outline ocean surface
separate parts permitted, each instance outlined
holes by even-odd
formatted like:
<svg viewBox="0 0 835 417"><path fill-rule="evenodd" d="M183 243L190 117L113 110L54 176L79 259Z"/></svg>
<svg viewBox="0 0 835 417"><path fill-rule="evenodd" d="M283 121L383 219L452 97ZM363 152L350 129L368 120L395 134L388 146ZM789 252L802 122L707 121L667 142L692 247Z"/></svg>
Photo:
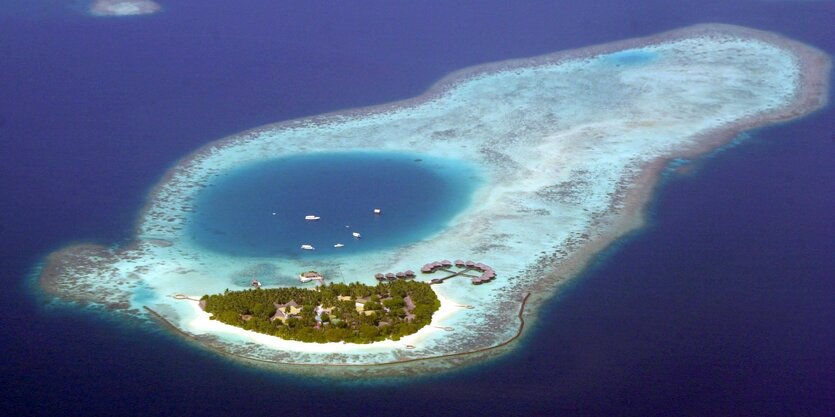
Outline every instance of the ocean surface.
<svg viewBox="0 0 835 417"><path fill-rule="evenodd" d="M480 183L476 168L460 160L432 158L423 155L382 152L339 152L310 154L277 159L244 167L230 173L213 186L203 190L197 198L189 230L192 240L203 248L232 255L267 257L333 257L411 244L442 230L447 223L470 203L472 190ZM306 251L299 248L303 244L311 245L316 250ZM307 215L319 217L314 221L304 220ZM335 249L334 244L345 245Z"/></svg>
<svg viewBox="0 0 835 417"><path fill-rule="evenodd" d="M109 319L105 313L53 306L39 293L32 275L45 254L79 240L115 244L127 242L147 192L178 159L209 141L266 123L413 97L448 72L472 65L645 35L696 23L719 22L772 30L834 53L835 1L728 1L720 0L545 2L298 2L161 1L165 12L141 18L95 19L83 15L83 2L11 1L0 3L0 267L2 415L297 415L318 414L360 415L835 416L835 166L835 113L831 106L799 121L752 131L741 143L697 160L688 174L668 173L650 206L648 226L614 245L546 307L514 353L474 367L421 378L379 381L340 381L283 375L230 362L183 341L163 329Z"/></svg>

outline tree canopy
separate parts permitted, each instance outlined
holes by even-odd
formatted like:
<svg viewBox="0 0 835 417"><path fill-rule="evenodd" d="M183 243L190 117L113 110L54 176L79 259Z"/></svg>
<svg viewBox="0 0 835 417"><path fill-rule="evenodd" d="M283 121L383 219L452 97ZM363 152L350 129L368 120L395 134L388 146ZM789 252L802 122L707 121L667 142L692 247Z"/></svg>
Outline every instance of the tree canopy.
<svg viewBox="0 0 835 417"><path fill-rule="evenodd" d="M333 283L312 289L290 287L265 289L261 288L238 291L227 291L222 294L205 295L200 299L204 310L212 314L212 319L249 330L276 336L284 339L320 343L332 342L367 343L389 339L398 340L402 337L416 332L431 322L432 315L440 308L440 302L435 293L427 283L413 281L400 280L373 286L357 283ZM299 306L294 308L284 305L293 301ZM284 308L277 314L278 307Z"/></svg>

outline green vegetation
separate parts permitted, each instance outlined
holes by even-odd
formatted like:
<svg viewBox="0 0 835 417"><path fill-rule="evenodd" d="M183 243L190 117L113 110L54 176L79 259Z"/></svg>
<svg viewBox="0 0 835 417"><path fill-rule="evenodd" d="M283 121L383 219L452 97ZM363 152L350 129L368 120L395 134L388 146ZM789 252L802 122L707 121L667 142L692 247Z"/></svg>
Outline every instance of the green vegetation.
<svg viewBox="0 0 835 417"><path fill-rule="evenodd" d="M240 291L226 291L222 294L205 295L200 299L204 310L213 314L212 319L249 330L276 336L284 339L320 343L332 342L367 343L389 339L398 340L403 336L411 334L430 323L432 315L440 308L440 302L429 284L413 281L399 280L372 286L356 283L347 284L335 283L319 287L314 290L299 288L252 289Z"/></svg>

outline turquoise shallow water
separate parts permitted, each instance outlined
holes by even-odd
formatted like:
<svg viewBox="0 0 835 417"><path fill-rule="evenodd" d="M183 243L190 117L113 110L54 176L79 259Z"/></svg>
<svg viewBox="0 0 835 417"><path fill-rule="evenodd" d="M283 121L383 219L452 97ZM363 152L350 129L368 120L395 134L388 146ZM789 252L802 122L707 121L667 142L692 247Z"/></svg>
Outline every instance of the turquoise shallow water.
<svg viewBox="0 0 835 417"><path fill-rule="evenodd" d="M257 256L309 257L342 255L408 244L429 236L441 230L452 218L469 204L471 195L480 180L476 169L464 162L452 159L429 158L418 154L350 152L310 154L277 159L244 167L231 172L199 195L194 216L190 225L190 234L196 243L210 250L234 255ZM316 221L305 221L307 214L321 217ZM301 250L303 244L313 245L314 251ZM382 215L374 215L374 208L382 209ZM352 232L361 233L361 239L353 238ZM340 242L344 247L334 248Z"/></svg>
<svg viewBox="0 0 835 417"><path fill-rule="evenodd" d="M655 51L640 50L627 50L606 55L604 59L604 63L616 66L633 66L648 63L658 58L658 55Z"/></svg>

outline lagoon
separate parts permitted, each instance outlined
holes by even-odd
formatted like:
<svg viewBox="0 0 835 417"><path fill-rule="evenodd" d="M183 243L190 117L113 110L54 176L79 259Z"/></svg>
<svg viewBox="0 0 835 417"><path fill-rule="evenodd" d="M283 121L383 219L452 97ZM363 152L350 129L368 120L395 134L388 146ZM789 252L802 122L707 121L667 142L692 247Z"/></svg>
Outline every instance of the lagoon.
<svg viewBox="0 0 835 417"><path fill-rule="evenodd" d="M472 191L479 181L476 169L466 162L411 153L379 152L325 152L291 156L255 163L233 170L198 195L188 233L197 244L207 249L225 254L263 257L323 257L353 254L400 246L415 242L442 230L446 223L469 204ZM316 250L307 251L300 249L301 244L311 244ZM305 221L306 214L321 217L316 221ZM362 239L354 239L352 232L361 233ZM381 208L382 214L374 215L374 208ZM334 248L340 242L344 247Z"/></svg>

